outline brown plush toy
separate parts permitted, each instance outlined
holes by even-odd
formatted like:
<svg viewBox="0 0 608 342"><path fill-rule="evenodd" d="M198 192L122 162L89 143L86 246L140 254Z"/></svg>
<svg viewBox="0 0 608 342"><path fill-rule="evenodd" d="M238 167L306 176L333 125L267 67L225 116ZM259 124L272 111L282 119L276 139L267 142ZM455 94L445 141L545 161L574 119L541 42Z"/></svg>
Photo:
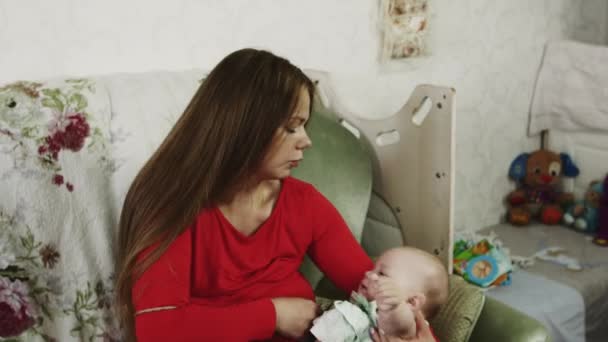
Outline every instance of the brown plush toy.
<svg viewBox="0 0 608 342"><path fill-rule="evenodd" d="M542 149L533 152L520 154L511 164L508 176L517 182L517 189L508 195L507 200L509 208L507 217L508 221L515 225L527 225L533 217L539 218L544 224L557 224L561 221L564 208L573 202L573 194L559 191L561 176L575 177L579 174L579 170L566 153L557 154L548 150Z"/></svg>

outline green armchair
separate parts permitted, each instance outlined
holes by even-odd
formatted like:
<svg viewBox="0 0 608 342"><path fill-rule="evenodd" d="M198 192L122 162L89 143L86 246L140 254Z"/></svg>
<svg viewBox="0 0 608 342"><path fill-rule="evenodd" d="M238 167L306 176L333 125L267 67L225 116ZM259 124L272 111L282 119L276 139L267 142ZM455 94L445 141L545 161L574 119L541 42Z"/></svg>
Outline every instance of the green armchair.
<svg viewBox="0 0 608 342"><path fill-rule="evenodd" d="M403 244L403 239L396 216L381 198L372 192L372 177L370 149L336 121L331 115L314 112L308 128L314 146L305 155L305 161L300 168L296 169L294 176L314 184L336 207L342 214L355 236L370 255L377 255L387 248ZM473 330L470 341L515 342L549 341L550 339L545 329L540 323L528 316L490 298L485 298L481 313ZM345 294L341 293L332 285L310 261L306 260L300 269L316 290L317 295L330 298L344 298Z"/></svg>

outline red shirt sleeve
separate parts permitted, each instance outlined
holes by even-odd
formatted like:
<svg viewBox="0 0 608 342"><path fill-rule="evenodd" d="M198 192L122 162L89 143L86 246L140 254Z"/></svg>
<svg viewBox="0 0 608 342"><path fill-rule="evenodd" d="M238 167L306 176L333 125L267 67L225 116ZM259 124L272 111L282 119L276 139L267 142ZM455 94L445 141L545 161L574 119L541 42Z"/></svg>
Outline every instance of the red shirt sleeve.
<svg viewBox="0 0 608 342"><path fill-rule="evenodd" d="M439 340L432 329L430 329L430 331L433 337L436 342L440 342Z"/></svg>
<svg viewBox="0 0 608 342"><path fill-rule="evenodd" d="M190 295L192 243L191 229L188 229L172 243L168 249L155 263L151 265L135 283L132 291L133 303L136 311L135 328L138 342L155 341L239 341L269 339L273 336L276 323L276 315L273 303L269 298L227 307L212 307L203 305ZM155 247L151 247L143 253L148 253Z"/></svg>
<svg viewBox="0 0 608 342"><path fill-rule="evenodd" d="M374 267L373 263L355 238L337 209L319 192L313 188L311 200L307 205L312 218L313 230L313 239L308 251L310 257L325 275L337 286L348 294L356 290L365 273Z"/></svg>

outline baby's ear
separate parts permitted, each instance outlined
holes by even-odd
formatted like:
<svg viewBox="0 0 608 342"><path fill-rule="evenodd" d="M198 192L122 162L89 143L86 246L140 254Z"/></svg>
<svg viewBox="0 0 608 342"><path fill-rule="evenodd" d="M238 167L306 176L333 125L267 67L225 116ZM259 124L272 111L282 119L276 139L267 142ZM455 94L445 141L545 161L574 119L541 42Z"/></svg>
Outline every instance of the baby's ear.
<svg viewBox="0 0 608 342"><path fill-rule="evenodd" d="M407 301L408 304L411 305L413 310L421 310L423 306L426 301L426 296L422 293L416 293L408 298Z"/></svg>

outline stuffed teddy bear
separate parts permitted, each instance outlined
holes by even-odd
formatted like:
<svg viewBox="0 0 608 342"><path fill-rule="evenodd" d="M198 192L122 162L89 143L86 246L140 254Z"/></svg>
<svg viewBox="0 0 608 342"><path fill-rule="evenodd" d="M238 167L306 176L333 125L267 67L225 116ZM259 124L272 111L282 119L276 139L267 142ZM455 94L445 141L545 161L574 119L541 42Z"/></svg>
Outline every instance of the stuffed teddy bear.
<svg viewBox="0 0 608 342"><path fill-rule="evenodd" d="M603 191L602 183L598 181L592 181L590 184L583 200L577 202L568 209L564 216L564 223L569 226L573 226L579 230L588 233L594 233L597 229L599 221L599 211L600 201Z"/></svg>
<svg viewBox="0 0 608 342"><path fill-rule="evenodd" d="M560 181L562 176L569 177L575 177L579 174L579 170L568 154L563 153L557 154L544 148L530 153L522 153L512 162L509 171L509 177L517 182L517 188L507 196L508 208L507 220L515 225L527 225L531 219L536 217L546 224L557 224L562 220L563 208L573 202L573 195L559 190Z"/></svg>

